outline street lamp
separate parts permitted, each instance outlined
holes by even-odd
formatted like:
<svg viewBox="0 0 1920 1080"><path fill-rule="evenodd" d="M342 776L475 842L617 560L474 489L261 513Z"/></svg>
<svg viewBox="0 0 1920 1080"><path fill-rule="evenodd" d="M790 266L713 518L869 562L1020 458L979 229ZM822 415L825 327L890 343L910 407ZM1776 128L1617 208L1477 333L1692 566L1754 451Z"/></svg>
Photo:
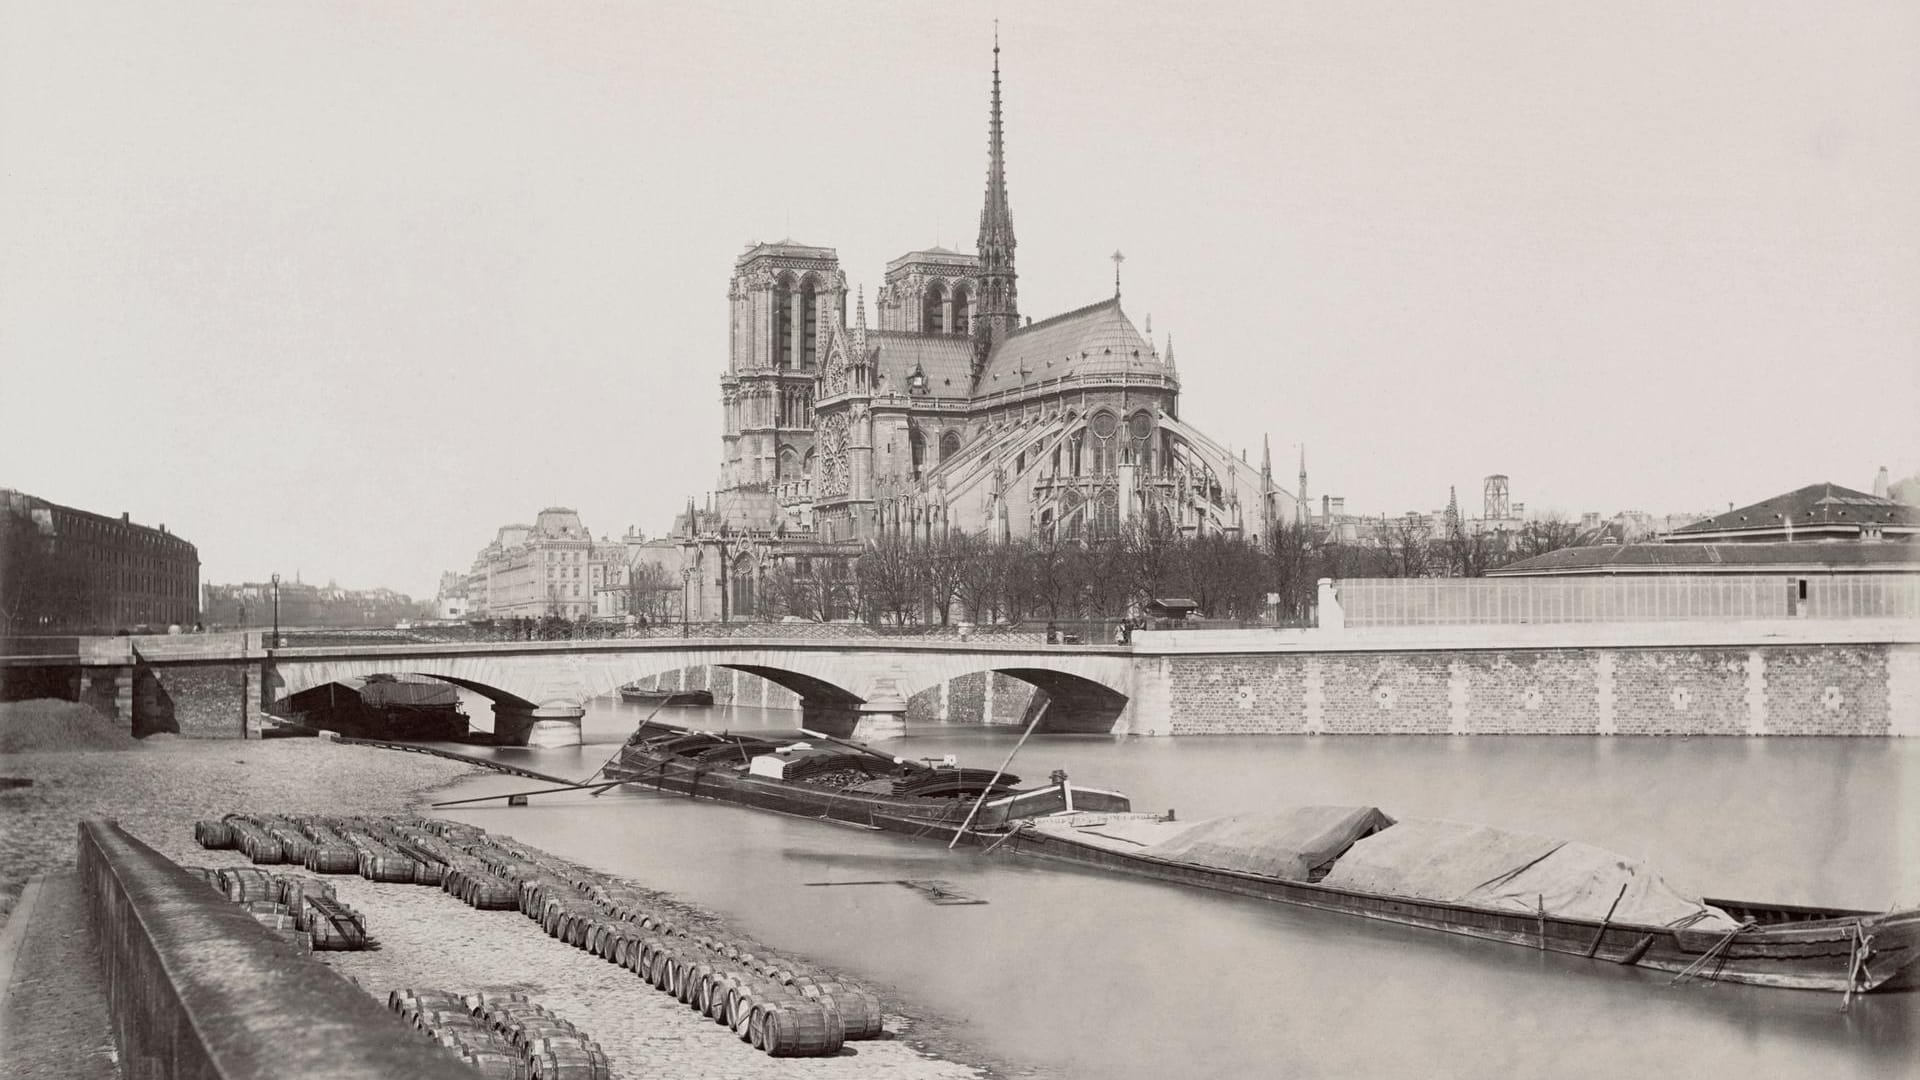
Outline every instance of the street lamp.
<svg viewBox="0 0 1920 1080"><path fill-rule="evenodd" d="M280 576L277 572L271 575L273 614L273 645L276 650L281 644L279 625L279 592Z"/></svg>
<svg viewBox="0 0 1920 1080"><path fill-rule="evenodd" d="M683 625L683 638L690 636L690 616L689 603L690 581L694 571L692 567L688 566L682 568L683 586L683 603L682 607Z"/></svg>

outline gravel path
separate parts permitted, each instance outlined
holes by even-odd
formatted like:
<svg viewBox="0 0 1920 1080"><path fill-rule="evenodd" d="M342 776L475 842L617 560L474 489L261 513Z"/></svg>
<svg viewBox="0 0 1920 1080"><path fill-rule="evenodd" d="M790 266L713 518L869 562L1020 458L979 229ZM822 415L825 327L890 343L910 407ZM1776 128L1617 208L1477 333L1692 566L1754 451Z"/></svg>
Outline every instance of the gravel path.
<svg viewBox="0 0 1920 1080"><path fill-rule="evenodd" d="M991 1075L988 1069L926 1054L899 1037L848 1044L839 1058L775 1060L751 1049L729 1032L646 985L630 972L547 937L536 923L515 911L478 912L436 888L373 883L357 876L331 875L340 899L364 913L379 950L315 955L383 1001L389 989L523 990L602 1042L621 1080L694 1077L899 1078L903 1080L963 1080ZM246 742L167 740L122 753L41 753L0 756L0 775L32 778L34 786L0 793L0 902L9 908L27 876L73 865L77 822L86 817L114 817L134 835L185 865L245 865L238 852L203 850L192 839L193 821L236 811L364 815L404 812L419 805L423 795L474 773L470 766L427 757L299 739ZM661 905L681 912L686 923L718 931L718 917L662 896ZM889 1033L908 1027L907 1019L889 1014Z"/></svg>
<svg viewBox="0 0 1920 1080"><path fill-rule="evenodd" d="M161 737L144 740L135 750L120 752L46 752L0 755L0 776L32 779L31 787L0 789L0 910L9 911L27 877L74 866L78 821L91 817L115 818L135 835L163 851L178 854L161 843L170 835L182 833L190 840L193 821L245 809L338 814L403 812L429 790L448 785L479 771L467 765L431 757L297 739L213 741Z"/></svg>

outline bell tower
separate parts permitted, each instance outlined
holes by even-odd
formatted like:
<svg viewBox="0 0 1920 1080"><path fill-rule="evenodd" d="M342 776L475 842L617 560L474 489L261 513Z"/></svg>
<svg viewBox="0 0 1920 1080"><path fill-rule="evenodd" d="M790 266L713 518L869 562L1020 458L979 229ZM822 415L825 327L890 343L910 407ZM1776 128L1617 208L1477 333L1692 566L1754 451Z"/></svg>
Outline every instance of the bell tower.
<svg viewBox="0 0 1920 1080"><path fill-rule="evenodd" d="M788 241L752 245L737 259L728 294L731 314L729 364L721 379L723 414L723 453L717 510L726 524L742 529L770 529L790 514L783 507L804 503L800 488L814 450L814 379L825 358L833 328L844 315L845 282L835 250Z"/></svg>

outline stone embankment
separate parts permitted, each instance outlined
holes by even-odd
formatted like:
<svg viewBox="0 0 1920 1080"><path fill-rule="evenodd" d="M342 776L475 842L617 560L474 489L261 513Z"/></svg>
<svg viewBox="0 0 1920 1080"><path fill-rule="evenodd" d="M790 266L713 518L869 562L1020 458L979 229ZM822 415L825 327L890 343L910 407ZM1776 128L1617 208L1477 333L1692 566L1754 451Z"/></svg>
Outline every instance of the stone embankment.
<svg viewBox="0 0 1920 1080"><path fill-rule="evenodd" d="M432 986L528 996L587 1029L604 1046L615 1077L844 1077L957 1078L982 1076L987 1069L950 1060L964 1055L950 1043L940 1042L945 1059L916 1049L917 1021L889 1012L886 1038L856 1043L836 1057L777 1059L756 1053L731 1032L620 967L549 937L540 924L513 911L478 910L437 889L330 874L341 901L363 914L377 950L313 954L384 1004L391 990ZM133 835L182 865L252 865L238 851L209 851L195 842L193 823L238 809L291 814L365 815L404 812L425 795L472 772L455 762L306 740L268 742L150 742L131 753L37 753L0 758L0 774L33 779L33 785L0 795L0 862L14 879L71 866L78 820L89 817L115 818ZM684 926L745 942L710 913L650 892L647 902ZM788 955L804 950L805 942L781 942ZM59 994L59 985L41 984L35 993ZM42 1054L40 1076L58 1060Z"/></svg>

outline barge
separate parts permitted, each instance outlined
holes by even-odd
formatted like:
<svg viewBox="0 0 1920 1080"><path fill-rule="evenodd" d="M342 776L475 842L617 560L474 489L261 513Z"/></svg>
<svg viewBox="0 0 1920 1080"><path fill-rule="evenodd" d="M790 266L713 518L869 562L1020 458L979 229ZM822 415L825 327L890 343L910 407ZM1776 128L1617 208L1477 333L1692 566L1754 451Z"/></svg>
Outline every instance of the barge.
<svg viewBox="0 0 1920 1080"><path fill-rule="evenodd" d="M692 731L649 723L635 732L605 771L607 778L718 801L940 840L964 839L990 853L1046 860L1674 974L1674 982L1696 979L1852 994L1913 987L1920 968L1920 908L1880 912L1689 896L1638 861L1577 842L1453 822L1392 818L1373 807L1298 807L1279 812L1193 821L1133 812L1125 795L1074 785L1058 771L1047 785L1022 789L1016 776L910 761L836 738L806 741Z"/></svg>
<svg viewBox="0 0 1920 1080"><path fill-rule="evenodd" d="M622 686L617 690L622 701L631 704L674 707L706 707L715 704L711 691L702 689L684 690Z"/></svg>
<svg viewBox="0 0 1920 1080"><path fill-rule="evenodd" d="M1124 795L1058 784L1020 790L1018 776L901 759L855 744L828 738L804 741L693 731L651 722L642 724L602 772L608 778L680 794L873 829L948 840L969 830L1004 827L1015 821L1080 808L1123 813L1131 810Z"/></svg>

